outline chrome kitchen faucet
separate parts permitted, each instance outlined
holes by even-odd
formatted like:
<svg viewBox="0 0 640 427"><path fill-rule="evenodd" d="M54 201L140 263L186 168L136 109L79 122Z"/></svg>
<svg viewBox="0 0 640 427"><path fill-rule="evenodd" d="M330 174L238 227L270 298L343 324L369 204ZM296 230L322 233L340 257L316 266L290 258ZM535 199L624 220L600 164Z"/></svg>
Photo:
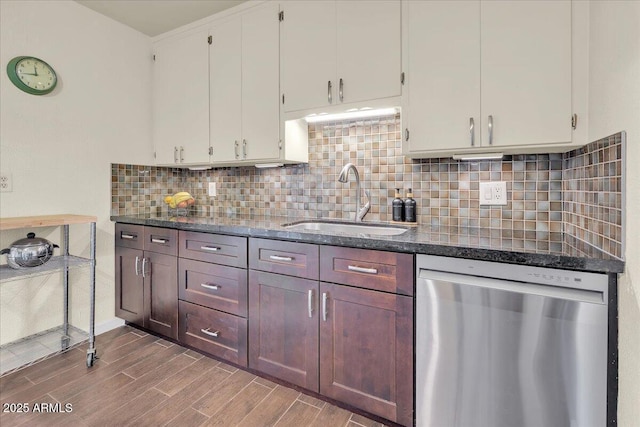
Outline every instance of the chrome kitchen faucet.
<svg viewBox="0 0 640 427"><path fill-rule="evenodd" d="M365 190L365 193L367 200L364 206L360 210L360 196L361 190L359 173L356 167L353 163L347 163L343 168L339 174L338 181L342 183L347 183L348 179L349 171L353 170L356 182L356 205L355 222L362 222L364 217L368 212L370 208L370 193Z"/></svg>

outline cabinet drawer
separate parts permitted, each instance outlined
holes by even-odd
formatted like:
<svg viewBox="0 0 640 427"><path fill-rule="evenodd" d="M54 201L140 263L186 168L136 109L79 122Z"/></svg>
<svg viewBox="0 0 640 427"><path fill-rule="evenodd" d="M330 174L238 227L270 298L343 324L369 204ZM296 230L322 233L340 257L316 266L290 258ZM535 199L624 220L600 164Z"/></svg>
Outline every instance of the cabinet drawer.
<svg viewBox="0 0 640 427"><path fill-rule="evenodd" d="M177 256L178 250L178 231L174 229L170 229L158 227L145 227L144 232L144 250L168 255Z"/></svg>
<svg viewBox="0 0 640 427"><path fill-rule="evenodd" d="M140 225L136 225L116 223L115 228L115 246L142 250L144 246L144 226Z"/></svg>
<svg viewBox="0 0 640 427"><path fill-rule="evenodd" d="M180 299L243 317L247 317L247 270L192 260L179 258L179 295Z"/></svg>
<svg viewBox="0 0 640 427"><path fill-rule="evenodd" d="M249 245L249 263L251 269L311 279L318 279L319 275L319 250L317 245L301 243L280 241L252 238Z"/></svg>
<svg viewBox="0 0 640 427"><path fill-rule="evenodd" d="M321 246L320 251L320 280L330 282L355 286L363 288L413 296L414 282L414 255L372 250L327 246Z"/></svg>
<svg viewBox="0 0 640 427"><path fill-rule="evenodd" d="M243 237L230 236L186 231L180 231L180 242L179 257L186 258L235 267L246 268L247 264L247 240Z"/></svg>
<svg viewBox="0 0 640 427"><path fill-rule="evenodd" d="M179 341L193 347L241 366L247 366L247 323L246 319L183 301L179 301Z"/></svg>

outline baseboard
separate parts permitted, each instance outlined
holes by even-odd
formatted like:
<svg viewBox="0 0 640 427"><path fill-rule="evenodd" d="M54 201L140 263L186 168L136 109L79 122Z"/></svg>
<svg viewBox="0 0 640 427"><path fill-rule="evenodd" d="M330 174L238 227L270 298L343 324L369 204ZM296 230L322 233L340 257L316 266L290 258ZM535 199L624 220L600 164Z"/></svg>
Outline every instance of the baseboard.
<svg viewBox="0 0 640 427"><path fill-rule="evenodd" d="M96 336L114 329L125 325L125 320L115 317L114 318L96 325L95 328L95 334Z"/></svg>

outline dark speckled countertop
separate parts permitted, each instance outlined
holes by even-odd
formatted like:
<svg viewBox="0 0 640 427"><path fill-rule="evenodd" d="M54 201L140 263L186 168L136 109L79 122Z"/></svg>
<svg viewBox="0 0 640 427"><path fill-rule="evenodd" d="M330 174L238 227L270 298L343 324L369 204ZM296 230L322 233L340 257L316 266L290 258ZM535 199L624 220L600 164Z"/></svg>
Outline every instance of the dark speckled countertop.
<svg viewBox="0 0 640 427"><path fill-rule="evenodd" d="M443 256L581 271L605 273L623 273L624 262L561 233L542 233L534 231L522 231L443 227L413 226L406 232L397 236L384 236L352 235L307 231L292 231L283 226L297 221L289 218L253 216L213 217L201 217L197 216L177 217L143 215L139 216L112 216L111 220L115 222L170 228L184 230L276 239L310 243Z"/></svg>

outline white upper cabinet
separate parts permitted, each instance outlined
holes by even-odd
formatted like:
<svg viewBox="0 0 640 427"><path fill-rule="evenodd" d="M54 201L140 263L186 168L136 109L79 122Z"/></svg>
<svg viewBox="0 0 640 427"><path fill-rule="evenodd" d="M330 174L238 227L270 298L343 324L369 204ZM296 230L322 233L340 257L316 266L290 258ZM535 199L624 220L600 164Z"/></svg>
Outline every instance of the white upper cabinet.
<svg viewBox="0 0 640 427"><path fill-rule="evenodd" d="M397 96L401 95L401 9L399 0L340 0L336 1L292 1L281 3L284 14L280 37L282 71L281 80L285 112L305 110Z"/></svg>
<svg viewBox="0 0 640 427"><path fill-rule="evenodd" d="M269 3L242 16L242 133L244 154L248 160L264 160L285 158L281 151L279 88L280 69L279 62L279 26L278 15L279 9L276 3ZM292 144L297 141L287 141Z"/></svg>
<svg viewBox="0 0 640 427"><path fill-rule="evenodd" d="M332 102L332 97L335 90L330 87L334 84L336 71L335 59L336 39L335 1L288 1L282 5L284 19L281 25L281 35L280 39L282 72L281 79L284 97L284 111L294 111L328 105Z"/></svg>
<svg viewBox="0 0 640 427"><path fill-rule="evenodd" d="M507 153L540 150L548 152L571 143L572 130L571 125L571 35L572 21L570 0L542 1L483 1L406 1L405 8L408 95L403 100L403 118L409 133L405 135L404 153L413 157L430 157L457 153L498 151Z"/></svg>
<svg viewBox="0 0 640 427"><path fill-rule="evenodd" d="M212 157L212 164L233 164L254 163L258 161L280 160L281 154L279 90L279 11L277 3L270 2L252 9L229 20L214 24L212 31L212 42L210 60L211 135Z"/></svg>
<svg viewBox="0 0 640 427"><path fill-rule="evenodd" d="M489 114L493 117L493 137L491 142L493 146L528 145L568 143L571 139L571 1L512 1L508 2L486 1L481 2L481 76L482 139L484 144L489 133L487 126Z"/></svg>
<svg viewBox="0 0 640 427"><path fill-rule="evenodd" d="M208 91L209 79L208 50L208 31L197 31L181 35L159 42L154 46L153 89L153 131L156 159L156 164L173 166L209 163L209 96Z"/></svg>
<svg viewBox="0 0 640 427"><path fill-rule="evenodd" d="M241 54L242 42L241 33L242 29L241 16L216 24L211 31L212 41L209 58L210 80L210 144L212 148L212 162L221 162L239 159L242 134L242 102L241 98L242 88L242 61Z"/></svg>

